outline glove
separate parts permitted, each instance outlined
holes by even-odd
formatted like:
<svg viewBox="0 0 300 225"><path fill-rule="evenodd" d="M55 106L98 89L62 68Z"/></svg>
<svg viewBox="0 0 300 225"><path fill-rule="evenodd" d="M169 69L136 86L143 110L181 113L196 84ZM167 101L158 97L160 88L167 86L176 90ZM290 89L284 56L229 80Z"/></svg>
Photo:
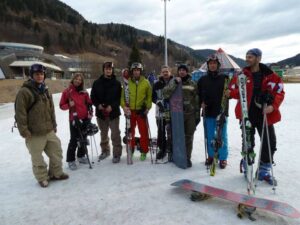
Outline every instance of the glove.
<svg viewBox="0 0 300 225"><path fill-rule="evenodd" d="M157 107L158 105L159 111L163 112L164 111L164 107L163 100L158 100L156 103Z"/></svg>
<svg viewBox="0 0 300 225"><path fill-rule="evenodd" d="M77 128L80 128L82 123L82 121L77 118L79 117L75 117L73 121L72 120L72 125Z"/></svg>
<svg viewBox="0 0 300 225"><path fill-rule="evenodd" d="M263 93L261 97L262 98L262 102L267 104L268 105L272 105L272 104L274 100L274 96L269 92L267 91Z"/></svg>

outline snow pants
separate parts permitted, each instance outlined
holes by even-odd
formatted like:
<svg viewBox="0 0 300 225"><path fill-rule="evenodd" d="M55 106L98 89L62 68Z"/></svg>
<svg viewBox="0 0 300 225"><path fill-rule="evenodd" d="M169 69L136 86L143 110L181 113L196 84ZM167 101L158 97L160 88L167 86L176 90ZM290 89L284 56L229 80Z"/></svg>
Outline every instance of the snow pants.
<svg viewBox="0 0 300 225"><path fill-rule="evenodd" d="M38 182L46 180L53 176L58 177L63 174L62 163L62 151L60 139L56 135L53 130L46 135L34 136L26 139L25 142L31 156L33 174ZM49 158L49 172L47 169L47 165L42 155L43 151Z"/></svg>
<svg viewBox="0 0 300 225"><path fill-rule="evenodd" d="M207 132L208 154L209 157L213 157L214 155L214 149L212 143L213 140L215 136L216 124L216 118L210 117L206 117L205 123L205 127ZM228 156L228 145L227 126L227 117L223 127L222 134L222 140L223 144L222 146L218 151L219 156L219 160L227 160Z"/></svg>
<svg viewBox="0 0 300 225"><path fill-rule="evenodd" d="M149 143L149 137L147 117L143 115L138 114L136 111L131 111L131 131L132 137L135 137L135 129L137 124L140 135L140 142L141 152L146 153L150 150L148 149ZM134 149L135 145L135 138L132 138L131 143L131 148Z"/></svg>
<svg viewBox="0 0 300 225"><path fill-rule="evenodd" d="M100 129L101 142L100 145L102 152L110 153L109 136L108 137L109 128L111 131L111 137L113 149L113 156L117 157L121 157L122 153L121 134L121 132L119 126L119 121L120 121L119 117L116 118L112 120L108 118L104 119L97 118L97 122Z"/></svg>

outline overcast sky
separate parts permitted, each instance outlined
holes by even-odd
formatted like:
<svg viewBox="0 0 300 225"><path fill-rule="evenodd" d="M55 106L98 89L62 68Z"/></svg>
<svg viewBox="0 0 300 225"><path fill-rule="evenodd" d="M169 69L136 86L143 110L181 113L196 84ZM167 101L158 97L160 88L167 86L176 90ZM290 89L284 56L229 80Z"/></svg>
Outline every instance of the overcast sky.
<svg viewBox="0 0 300 225"><path fill-rule="evenodd" d="M180 43L196 49L203 49L207 48L216 49L221 47L228 53L243 59L248 48L259 47L263 52L263 62L275 62L295 55L300 53L300 0L253 0L249 1L239 0L172 0L167 2L168 38ZM164 15L162 0L86 0L82 1L68 0L61 0L76 10L89 21L97 23L122 23L130 25L140 29L146 30L156 35L163 35L164 29L163 21Z"/></svg>

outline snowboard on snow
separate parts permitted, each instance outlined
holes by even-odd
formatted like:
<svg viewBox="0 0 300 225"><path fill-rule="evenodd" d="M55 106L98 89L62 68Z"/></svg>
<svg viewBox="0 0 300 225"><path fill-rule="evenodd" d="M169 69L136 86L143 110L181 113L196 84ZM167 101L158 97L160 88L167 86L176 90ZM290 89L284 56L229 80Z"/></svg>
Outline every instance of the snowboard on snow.
<svg viewBox="0 0 300 225"><path fill-rule="evenodd" d="M199 183L190 180L184 179L175 182L171 184L172 186L179 187L185 190L196 192L203 193L212 197L215 197L234 202L240 205L245 206L257 208L272 212L280 215L292 218L300 218L300 212L289 204L267 199L255 197L226 190Z"/></svg>
<svg viewBox="0 0 300 225"><path fill-rule="evenodd" d="M174 93L172 95L169 102L170 102L171 121L172 137L172 160L176 166L180 168L185 169L187 168L187 159L185 143L184 123L183 102L182 89L182 85L181 83L177 85L177 86Z"/></svg>

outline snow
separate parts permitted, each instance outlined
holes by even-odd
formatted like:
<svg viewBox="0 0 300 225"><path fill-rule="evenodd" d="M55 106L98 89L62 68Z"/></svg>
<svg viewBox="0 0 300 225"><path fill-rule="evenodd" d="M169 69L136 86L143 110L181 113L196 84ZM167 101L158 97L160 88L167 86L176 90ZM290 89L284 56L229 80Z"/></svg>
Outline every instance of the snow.
<svg viewBox="0 0 300 225"><path fill-rule="evenodd" d="M224 170L218 169L215 177L210 177L204 165L204 152L202 123L198 126L194 140L194 148L192 157L193 167L189 169L183 170L170 163L162 165L151 164L149 155L146 162L139 162L139 154L135 153L133 165L127 166L126 161L125 146L120 164L112 164L111 157L99 163L96 159L96 152L94 148L94 169L89 169L87 165L79 165L78 171L70 171L64 161L64 169L70 176L70 180L51 182L48 188L42 190L36 182L32 174L30 156L23 140L16 129L12 134L11 127L14 121L13 103L0 106L0 153L1 157L0 170L1 183L0 188L0 225L39 225L68 225L119 224L176 224L180 225L187 224L254 224L247 219L241 221L236 215L236 204L215 198L202 202L190 202L188 192L170 186L171 183L179 179L187 178L203 183L241 193L246 193L246 183L243 177L239 172L241 134L238 123L234 115L235 101L231 101L229 124L229 141L230 151L228 167ZM299 132L300 122L298 115L300 108L298 97L300 93L300 86L296 84L285 84L286 98L281 108L283 116L282 122L276 125L278 148L275 158L277 165L274 169L279 183L275 195L270 186L264 183L259 183L256 196L286 202L300 210L299 148L300 144ZM58 108L59 94L54 95L58 125L58 135L61 139L65 158L67 146L69 140L68 113ZM300 224L300 220L287 218L257 209L255 216L258 220L258 224L281 224ZM156 136L156 128L154 114L156 110L152 109L149 118L152 136ZM125 120L121 117L121 130L123 135ZM99 146L99 133L95 137ZM258 141L255 149L259 147Z"/></svg>

